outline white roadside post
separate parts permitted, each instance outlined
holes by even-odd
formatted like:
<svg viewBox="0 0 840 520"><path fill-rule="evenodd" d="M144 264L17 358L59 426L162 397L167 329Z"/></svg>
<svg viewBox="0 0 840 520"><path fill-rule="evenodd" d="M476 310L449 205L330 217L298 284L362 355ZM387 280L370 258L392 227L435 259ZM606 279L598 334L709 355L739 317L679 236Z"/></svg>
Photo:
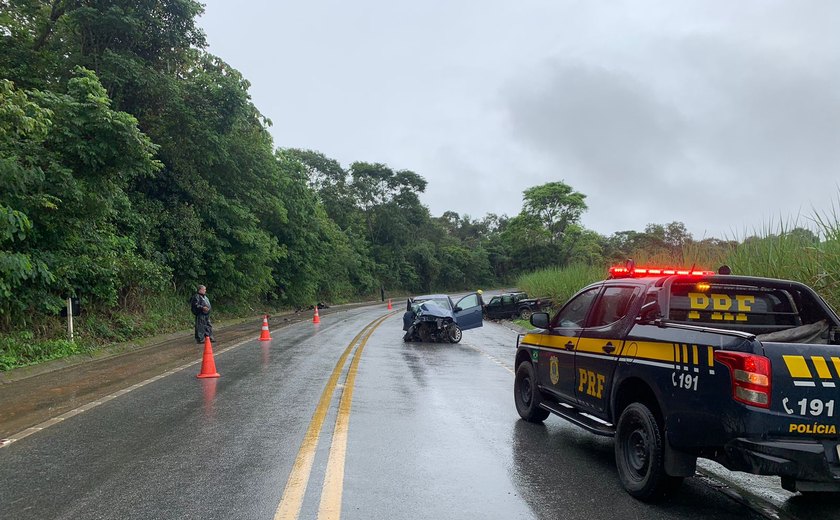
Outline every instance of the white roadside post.
<svg viewBox="0 0 840 520"><path fill-rule="evenodd" d="M73 321L73 309L72 298L68 296L67 301L67 311L68 325L67 324L69 340L74 342Z"/></svg>

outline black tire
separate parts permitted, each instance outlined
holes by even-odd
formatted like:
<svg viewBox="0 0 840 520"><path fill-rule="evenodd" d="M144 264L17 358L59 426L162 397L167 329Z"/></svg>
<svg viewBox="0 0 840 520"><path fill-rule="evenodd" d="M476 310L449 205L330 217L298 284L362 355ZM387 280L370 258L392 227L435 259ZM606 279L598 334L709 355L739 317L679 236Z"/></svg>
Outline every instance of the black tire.
<svg viewBox="0 0 840 520"><path fill-rule="evenodd" d="M675 491L682 481L682 477L673 477L666 474L664 467L664 445L662 431L657 419L646 405L641 403L632 403L622 412L617 425L615 439L615 457L620 480L626 491L637 499L649 502L659 500Z"/></svg>
<svg viewBox="0 0 840 520"><path fill-rule="evenodd" d="M530 308L525 307L519 310L519 318L526 321L529 320L533 312Z"/></svg>
<svg viewBox="0 0 840 520"><path fill-rule="evenodd" d="M539 406L542 399L541 393L538 387L534 368L530 362L526 361L520 364L516 371L514 387L514 398L517 411L521 418L529 422L542 423L551 413Z"/></svg>
<svg viewBox="0 0 840 520"><path fill-rule="evenodd" d="M456 324L454 323L449 326L448 331L448 339L450 343L459 343L462 338L462 329Z"/></svg>

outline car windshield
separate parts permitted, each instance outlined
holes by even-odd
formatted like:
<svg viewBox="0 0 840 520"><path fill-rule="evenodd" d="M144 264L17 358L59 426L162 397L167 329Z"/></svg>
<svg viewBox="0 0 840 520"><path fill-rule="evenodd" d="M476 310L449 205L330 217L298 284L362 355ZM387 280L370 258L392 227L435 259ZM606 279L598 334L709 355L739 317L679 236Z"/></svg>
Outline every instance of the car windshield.
<svg viewBox="0 0 840 520"><path fill-rule="evenodd" d="M424 303L431 302L445 309L451 310L450 300L446 297L432 297L428 298L415 298L414 303L418 305Z"/></svg>

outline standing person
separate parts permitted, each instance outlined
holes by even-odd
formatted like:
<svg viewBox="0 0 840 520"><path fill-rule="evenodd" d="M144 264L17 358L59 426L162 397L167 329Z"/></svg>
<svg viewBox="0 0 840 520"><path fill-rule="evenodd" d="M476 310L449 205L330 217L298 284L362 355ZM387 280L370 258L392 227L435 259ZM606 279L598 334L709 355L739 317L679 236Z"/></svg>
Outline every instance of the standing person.
<svg viewBox="0 0 840 520"><path fill-rule="evenodd" d="M213 336L212 325L210 318L211 305L209 299L206 295L206 287L203 285L199 285L196 294L192 297L190 301L192 313L195 315L195 336L196 342L200 344L204 342L205 337L209 337L211 341L215 341Z"/></svg>

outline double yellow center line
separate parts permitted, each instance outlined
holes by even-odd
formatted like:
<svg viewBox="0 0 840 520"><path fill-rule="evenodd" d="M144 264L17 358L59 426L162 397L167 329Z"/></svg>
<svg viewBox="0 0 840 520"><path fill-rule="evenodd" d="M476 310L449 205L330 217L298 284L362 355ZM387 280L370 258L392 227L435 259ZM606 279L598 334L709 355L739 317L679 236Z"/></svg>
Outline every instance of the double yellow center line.
<svg viewBox="0 0 840 520"><path fill-rule="evenodd" d="M394 313L390 313L372 322L356 335L341 355L322 393L298 453L280 503L274 517L275 520L296 520L300 512L311 472L320 435L334 392L348 356L354 347L358 344L349 367L339 405L319 508L318 519L340 519L344 471L344 466L354 383L362 352L369 338L378 326Z"/></svg>

